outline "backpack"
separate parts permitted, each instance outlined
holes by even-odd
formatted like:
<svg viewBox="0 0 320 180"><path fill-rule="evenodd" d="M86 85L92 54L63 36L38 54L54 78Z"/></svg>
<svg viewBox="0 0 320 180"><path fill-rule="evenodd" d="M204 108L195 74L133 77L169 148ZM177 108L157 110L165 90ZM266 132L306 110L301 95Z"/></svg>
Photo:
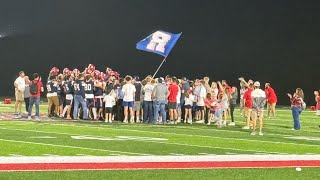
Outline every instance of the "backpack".
<svg viewBox="0 0 320 180"><path fill-rule="evenodd" d="M35 84L34 81L32 81L32 84L30 86L30 92L33 96L34 95L38 94L39 89L38 88L38 82L39 82L38 80Z"/></svg>

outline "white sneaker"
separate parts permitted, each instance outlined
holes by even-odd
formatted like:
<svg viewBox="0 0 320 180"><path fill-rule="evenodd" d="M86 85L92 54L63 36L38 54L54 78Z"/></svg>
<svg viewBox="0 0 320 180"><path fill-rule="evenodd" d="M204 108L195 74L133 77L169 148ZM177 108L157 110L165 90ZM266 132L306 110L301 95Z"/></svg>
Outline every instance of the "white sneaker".
<svg viewBox="0 0 320 180"><path fill-rule="evenodd" d="M259 134L261 136L265 135L260 131Z"/></svg>
<svg viewBox="0 0 320 180"><path fill-rule="evenodd" d="M126 120L124 120L123 123L128 123L128 121Z"/></svg>
<svg viewBox="0 0 320 180"><path fill-rule="evenodd" d="M254 131L250 134L252 135L256 135L256 132Z"/></svg>
<svg viewBox="0 0 320 180"><path fill-rule="evenodd" d="M242 129L249 130L251 128L249 126L246 126L242 127Z"/></svg>
<svg viewBox="0 0 320 180"><path fill-rule="evenodd" d="M229 126L235 126L235 122L232 122L227 125Z"/></svg>
<svg viewBox="0 0 320 180"><path fill-rule="evenodd" d="M31 116L28 116L28 120L31 120L32 119Z"/></svg>
<svg viewBox="0 0 320 180"><path fill-rule="evenodd" d="M17 115L13 118L15 119L19 119L23 117L21 115Z"/></svg>

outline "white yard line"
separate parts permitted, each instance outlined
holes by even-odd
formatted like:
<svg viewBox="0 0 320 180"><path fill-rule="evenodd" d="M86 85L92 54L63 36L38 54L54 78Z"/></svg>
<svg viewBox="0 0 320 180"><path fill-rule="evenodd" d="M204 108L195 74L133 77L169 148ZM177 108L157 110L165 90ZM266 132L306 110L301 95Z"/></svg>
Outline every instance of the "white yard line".
<svg viewBox="0 0 320 180"><path fill-rule="evenodd" d="M26 141L21 141L5 139L0 139L0 141L9 142L19 143L28 144L40 145L56 147L66 148L77 149L87 150L96 151L106 152L117 153L127 154L136 155L149 155L151 154L134 153L131 152L117 151L102 149L90 148L74 146L65 145L61 145L45 143L30 142Z"/></svg>
<svg viewBox="0 0 320 180"><path fill-rule="evenodd" d="M63 126L76 127L83 127L99 129L109 130L126 131L138 132L147 133L160 134L177 135L182 136L197 137L201 137L215 139L216 139L235 140L251 142L258 142L276 144L297 145L301 146L305 146L316 147L320 148L320 146L318 145L304 144L296 143L292 143L275 141L257 140L250 139L232 138L220 137L210 136L198 135L194 135L178 133L161 132L157 131L145 131L133 129L124 129L107 127L105 128L93 126L85 125L77 126L79 125L75 125L57 124L49 124L58 126L59 125ZM249 132L248 133L248 137L251 136Z"/></svg>
<svg viewBox="0 0 320 180"><path fill-rule="evenodd" d="M173 156L63 156L49 157L35 156L13 157L0 157L0 164L31 163L92 163L115 162L169 162L210 162L214 161L216 162L239 161L288 161L311 160L320 160L320 155L273 155L269 154L265 155L249 155L245 154L246 155L195 155Z"/></svg>
<svg viewBox="0 0 320 180"><path fill-rule="evenodd" d="M197 145L178 143L174 143L155 141L147 141L136 139L132 139L132 141L144 142L151 143L165 144L172 145L185 146L202 148L217 149L231 150L235 151L250 152L257 152L270 153L277 154L281 152L262 151L245 149L230 148L226 147L210 146ZM71 136L75 135L79 135L81 134L74 134L66 133L54 132L44 131L34 130L16 129L4 128L0 128L0 129L17 131L34 132L52 134L68 135ZM95 136L97 137L106 138L103 136ZM92 135L81 135L83 136L94 136ZM143 155L147 155L149 154L145 154ZM120 152L119 150L118 152ZM137 154L139 154L138 152Z"/></svg>

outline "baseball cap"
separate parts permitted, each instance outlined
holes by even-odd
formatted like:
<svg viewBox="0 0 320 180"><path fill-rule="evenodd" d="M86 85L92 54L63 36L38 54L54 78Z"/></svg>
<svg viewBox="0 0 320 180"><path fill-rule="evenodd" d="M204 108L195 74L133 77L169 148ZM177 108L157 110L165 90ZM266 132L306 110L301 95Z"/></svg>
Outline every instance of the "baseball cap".
<svg viewBox="0 0 320 180"><path fill-rule="evenodd" d="M138 81L140 80L139 76L135 76L134 78L137 82Z"/></svg>
<svg viewBox="0 0 320 180"><path fill-rule="evenodd" d="M181 80L186 81L187 81L187 78L186 77L182 77Z"/></svg>
<svg viewBox="0 0 320 180"><path fill-rule="evenodd" d="M261 82L257 81L255 82L254 83L255 88L256 87L260 87L260 83Z"/></svg>

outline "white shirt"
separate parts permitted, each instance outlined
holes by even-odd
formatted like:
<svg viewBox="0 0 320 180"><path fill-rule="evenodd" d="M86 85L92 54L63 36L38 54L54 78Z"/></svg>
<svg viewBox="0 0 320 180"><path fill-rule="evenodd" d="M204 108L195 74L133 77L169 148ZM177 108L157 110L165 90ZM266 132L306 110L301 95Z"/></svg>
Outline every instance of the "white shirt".
<svg viewBox="0 0 320 180"><path fill-rule="evenodd" d="M115 104L115 98L114 97L110 95L106 95L104 98L105 106L107 108L112 108Z"/></svg>
<svg viewBox="0 0 320 180"><path fill-rule="evenodd" d="M131 102L134 101L134 95L136 91L136 89L134 85L130 83L131 84L126 84L122 87L122 91L124 95L123 101L127 102Z"/></svg>
<svg viewBox="0 0 320 180"><path fill-rule="evenodd" d="M180 104L181 96L181 90L180 86L178 86L178 90L177 99L177 104Z"/></svg>
<svg viewBox="0 0 320 180"><path fill-rule="evenodd" d="M17 86L18 90L23 91L25 90L25 85L26 87L25 80L25 79L19 76L15 81L14 83L18 85Z"/></svg>
<svg viewBox="0 0 320 180"><path fill-rule="evenodd" d="M194 100L194 95L190 94L188 99L186 96L185 99L185 105L191 105L192 107Z"/></svg>
<svg viewBox="0 0 320 180"><path fill-rule="evenodd" d="M154 86L150 84L146 84L143 89L144 93L144 101L152 101L152 96L151 98L152 95L152 91L153 93Z"/></svg>
<svg viewBox="0 0 320 180"><path fill-rule="evenodd" d="M204 86L201 86L200 93L200 97L198 97L197 106L205 106L204 100L206 97L206 90Z"/></svg>

